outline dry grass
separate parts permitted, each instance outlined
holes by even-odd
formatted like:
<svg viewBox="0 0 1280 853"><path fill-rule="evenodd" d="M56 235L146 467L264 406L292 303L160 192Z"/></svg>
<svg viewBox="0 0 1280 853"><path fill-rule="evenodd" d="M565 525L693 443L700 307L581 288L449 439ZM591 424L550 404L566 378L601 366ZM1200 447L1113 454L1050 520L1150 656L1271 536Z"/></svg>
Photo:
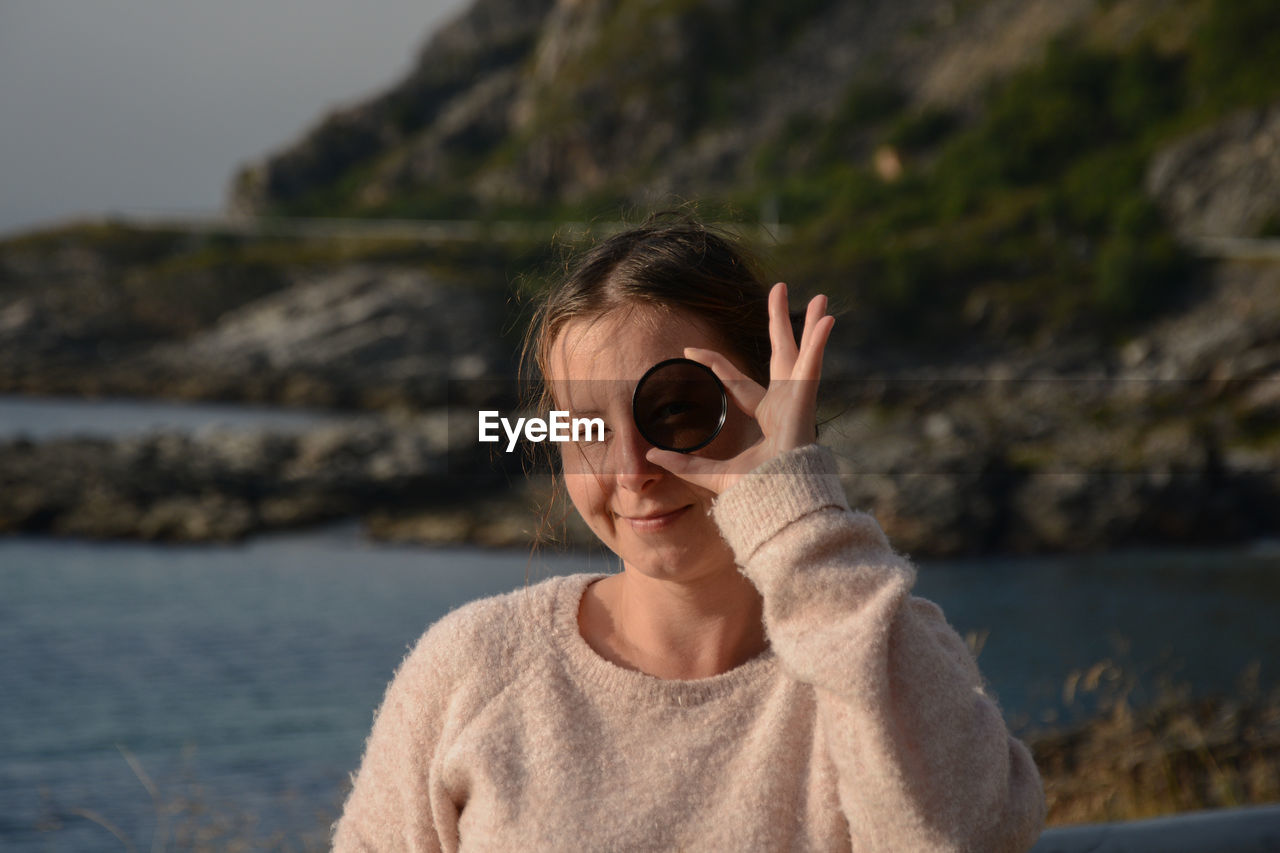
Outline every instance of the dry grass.
<svg viewBox="0 0 1280 853"><path fill-rule="evenodd" d="M1193 700L1186 688L1163 688L1154 702L1137 710L1129 705L1135 682L1111 661L1103 661L1086 671L1071 674L1064 686L1064 697L1070 705L1084 693L1098 696L1102 713L1086 723L1064 731L1044 733L1027 738L1044 780L1049 809L1048 825L1132 820L1187 811L1280 802L1280 688L1265 693L1259 689L1256 664L1242 677L1235 696Z"/></svg>
<svg viewBox="0 0 1280 853"><path fill-rule="evenodd" d="M332 804L327 808L308 802L296 794L278 796L272 804L274 816L290 815L289 825L305 828L296 832L264 827L262 817L223 797L215 796L197 780L188 764L178 779L158 785L129 751L120 748L122 755L150 799L154 821L149 834L133 838L103 814L84 808L53 810L40 820L39 829L53 837L73 822L83 820L97 825L102 831L103 841L112 836L125 853L184 851L195 853L245 853L268 850L280 853L320 853L329 849L330 826L338 817L340 802L336 793Z"/></svg>
<svg viewBox="0 0 1280 853"><path fill-rule="evenodd" d="M1247 670L1233 696L1193 700L1187 688L1163 687L1155 701L1137 709L1130 704L1137 680L1110 659L1072 674L1064 681L1063 696L1068 707L1097 699L1099 713L1088 721L1064 730L1037 733L1026 737L1045 782L1049 826L1131 820L1190 811L1280 802L1280 686L1265 692L1259 688L1257 663ZM73 808L64 816L92 821L122 844L124 850L247 851L264 849L302 852L327 850L330 824L336 819L341 802L336 798L328 810L293 802L291 808L315 810L313 816L294 823L311 827L306 832L289 835L265 830L254 815L231 803L213 800L198 782L189 777L162 792L127 751L125 757L151 799L156 821L150 839L129 839L104 816ZM53 833L61 828L61 820L41 827ZM983 637L970 637L970 644L980 647Z"/></svg>

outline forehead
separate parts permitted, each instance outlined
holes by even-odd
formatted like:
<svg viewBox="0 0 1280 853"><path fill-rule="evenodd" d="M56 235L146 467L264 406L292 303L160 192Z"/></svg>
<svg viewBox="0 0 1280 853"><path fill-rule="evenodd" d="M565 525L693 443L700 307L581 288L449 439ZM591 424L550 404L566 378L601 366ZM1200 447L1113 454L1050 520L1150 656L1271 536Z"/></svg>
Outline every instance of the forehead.
<svg viewBox="0 0 1280 853"><path fill-rule="evenodd" d="M665 359L683 356L684 347L697 347L720 350L725 348L702 322L678 312L669 312L641 306L596 317L571 321L553 342L548 363L548 379L554 381L587 380L635 382L652 364Z"/></svg>

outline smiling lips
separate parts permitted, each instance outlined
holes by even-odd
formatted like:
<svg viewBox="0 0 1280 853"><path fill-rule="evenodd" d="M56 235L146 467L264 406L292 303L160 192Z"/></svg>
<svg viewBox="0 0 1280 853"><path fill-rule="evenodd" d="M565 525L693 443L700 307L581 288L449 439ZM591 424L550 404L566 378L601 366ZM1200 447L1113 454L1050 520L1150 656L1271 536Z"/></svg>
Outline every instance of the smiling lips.
<svg viewBox="0 0 1280 853"><path fill-rule="evenodd" d="M619 514L619 518L623 519L635 530L641 532L650 532L662 530L675 522L689 509L690 504L671 511L640 516L628 516Z"/></svg>

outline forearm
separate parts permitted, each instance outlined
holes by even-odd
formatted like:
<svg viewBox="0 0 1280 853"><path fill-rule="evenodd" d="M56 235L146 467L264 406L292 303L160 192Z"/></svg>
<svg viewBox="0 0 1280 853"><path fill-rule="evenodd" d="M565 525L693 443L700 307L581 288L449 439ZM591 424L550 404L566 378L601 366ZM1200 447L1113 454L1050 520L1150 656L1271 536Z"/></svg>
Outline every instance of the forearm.
<svg viewBox="0 0 1280 853"><path fill-rule="evenodd" d="M849 511L828 453L808 447L763 467L717 502L716 515L745 572L763 593L766 628L778 659L793 677L814 687L819 702L819 727L839 775L841 802L856 837L864 844L900 847L908 838L914 849L1022 850L1030 846L1043 819L1043 797L1038 774L1024 746L1009 736L996 704L987 696L971 654L934 604L908 595L916 573L907 561L894 553L872 517Z"/></svg>

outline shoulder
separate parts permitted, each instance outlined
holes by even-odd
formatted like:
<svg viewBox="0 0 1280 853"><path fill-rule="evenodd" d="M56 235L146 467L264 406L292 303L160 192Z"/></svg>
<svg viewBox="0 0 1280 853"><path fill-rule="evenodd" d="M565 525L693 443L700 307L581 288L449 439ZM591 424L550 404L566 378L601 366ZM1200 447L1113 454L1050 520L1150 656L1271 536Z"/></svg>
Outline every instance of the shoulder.
<svg viewBox="0 0 1280 853"><path fill-rule="evenodd" d="M477 600L461 606L440 618L419 638L397 670L393 685L424 700L431 696L439 700L442 694L453 694L462 691L484 694L500 690L554 651L549 639L557 603L565 596L580 592L593 575L568 575L554 577L514 591Z"/></svg>

